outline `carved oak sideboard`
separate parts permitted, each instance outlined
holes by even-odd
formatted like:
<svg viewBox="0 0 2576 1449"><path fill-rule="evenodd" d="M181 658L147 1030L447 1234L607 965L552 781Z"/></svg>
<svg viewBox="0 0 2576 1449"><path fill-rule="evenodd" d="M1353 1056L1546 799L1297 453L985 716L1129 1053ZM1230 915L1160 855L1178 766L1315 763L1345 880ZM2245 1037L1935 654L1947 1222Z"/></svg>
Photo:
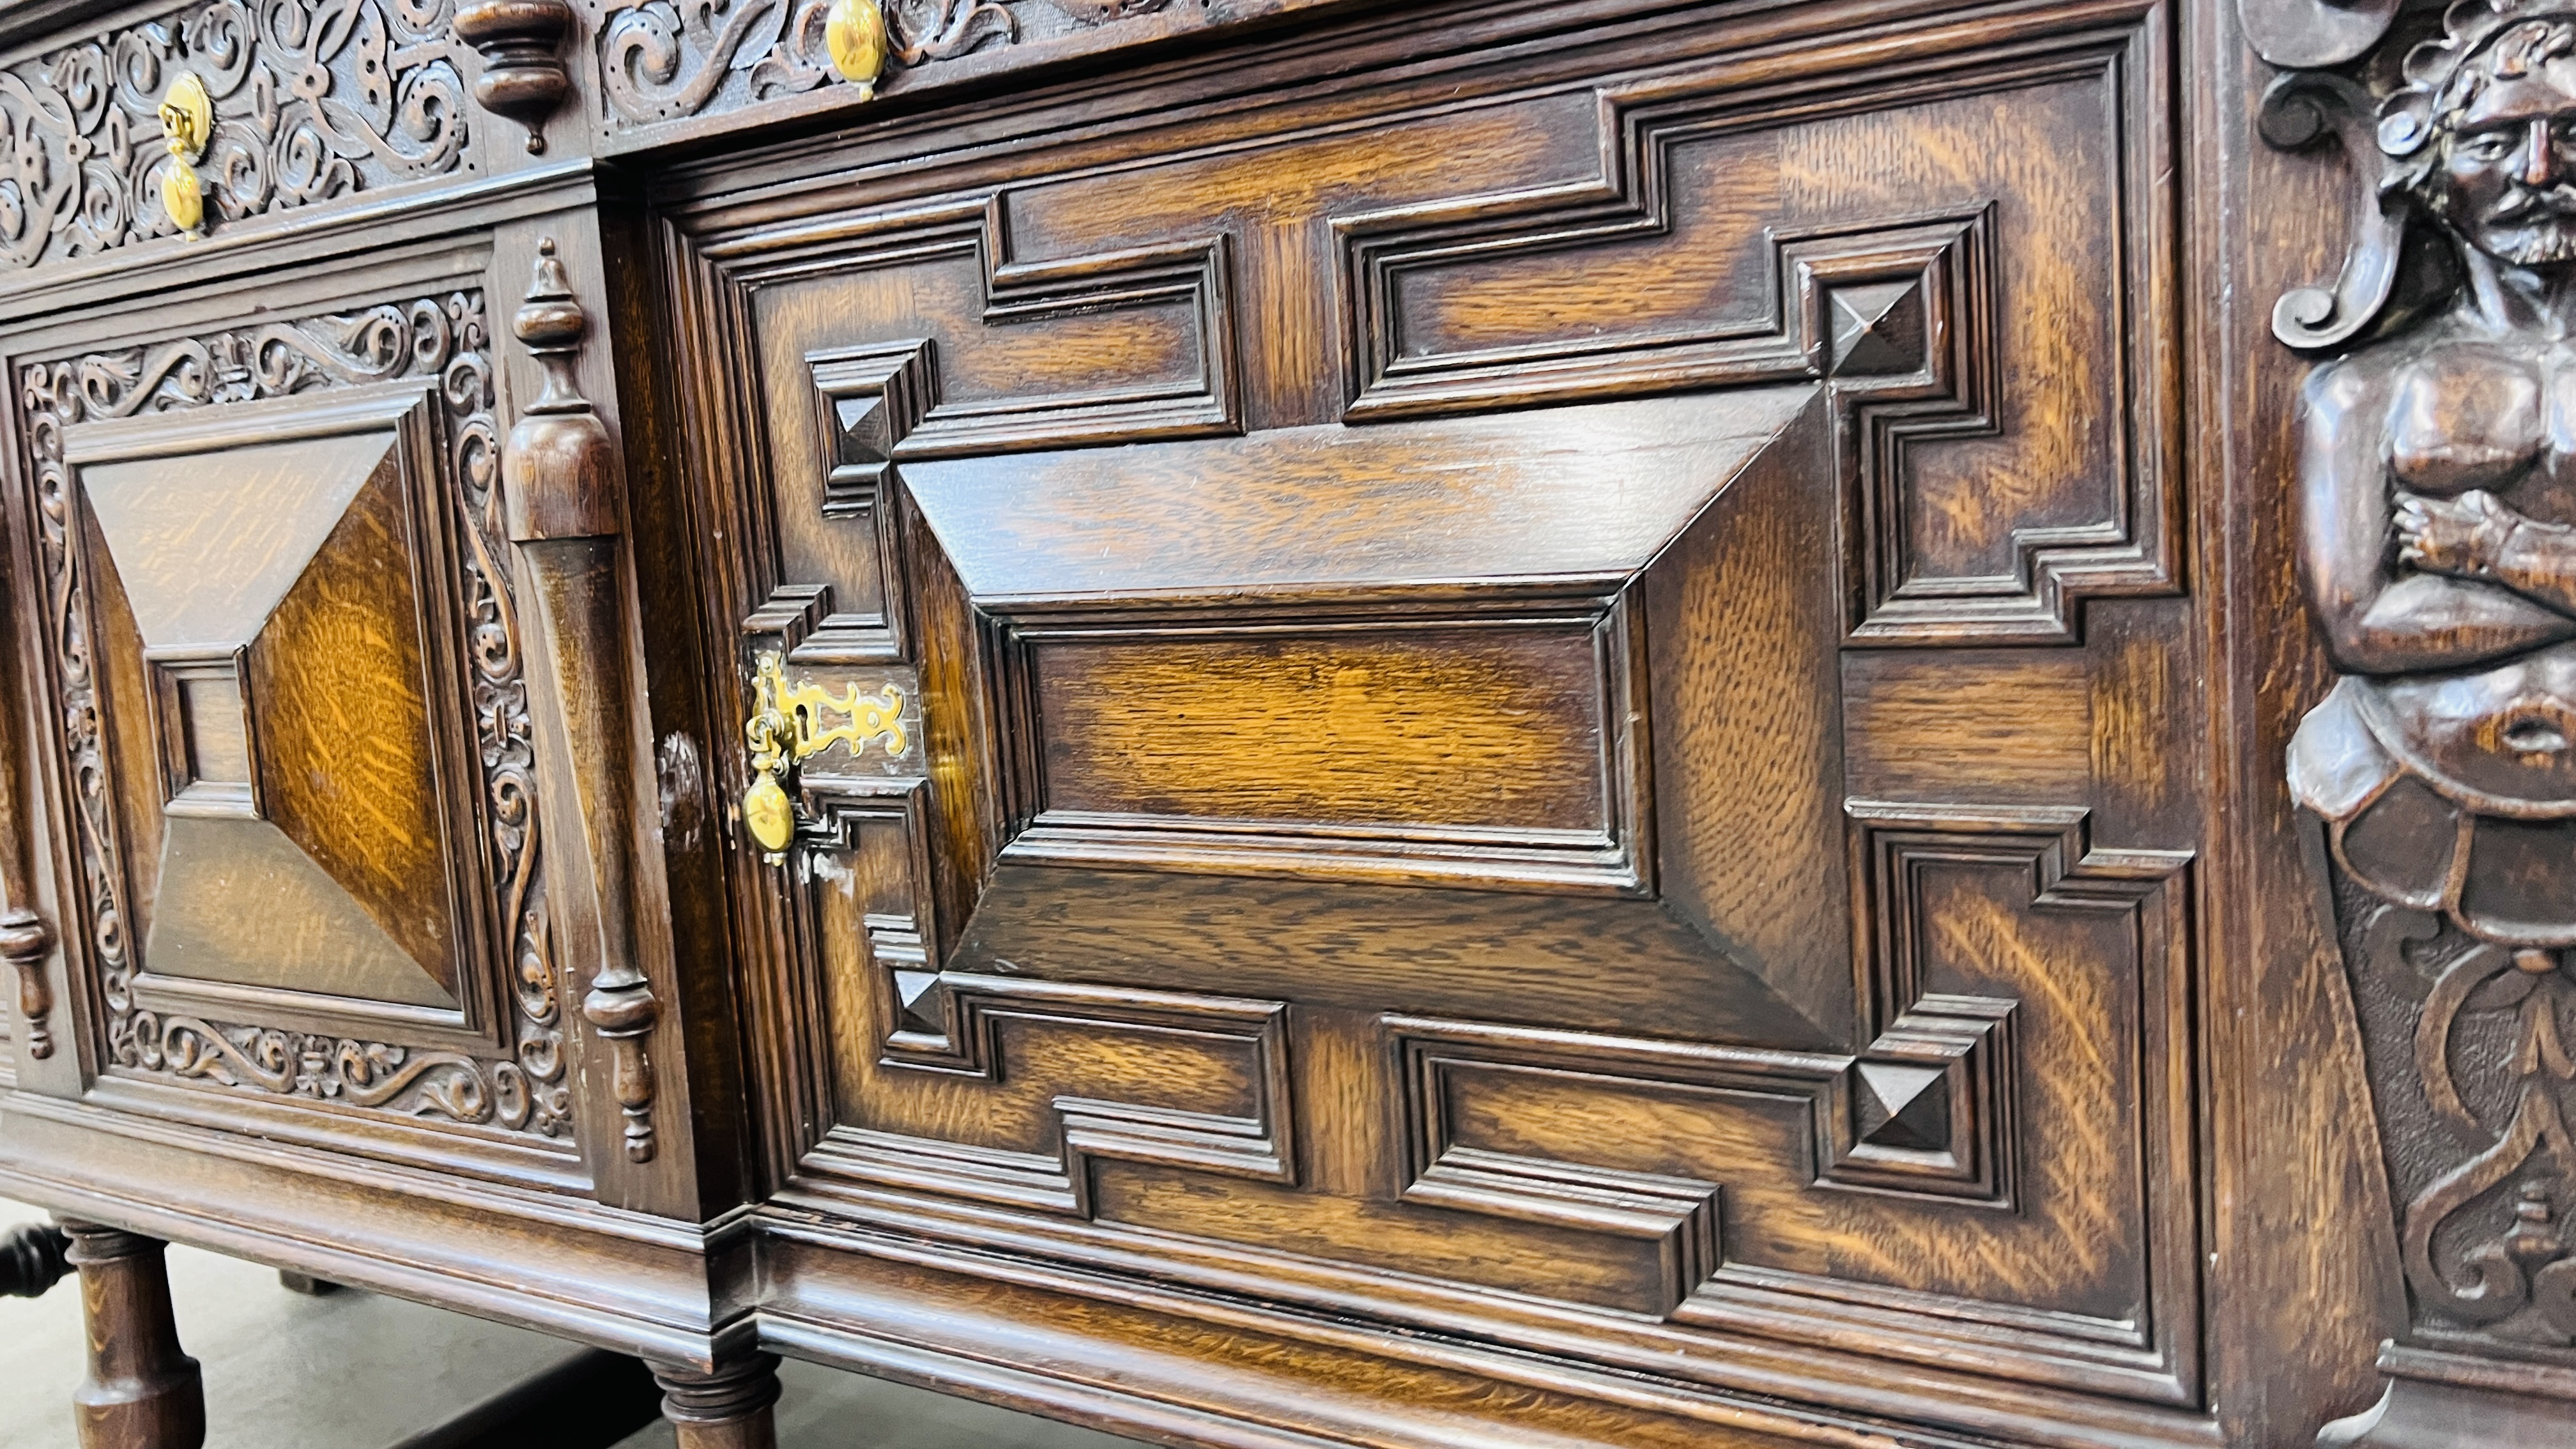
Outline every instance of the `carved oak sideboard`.
<svg viewBox="0 0 2576 1449"><path fill-rule="evenodd" d="M62 1216L0 1254L0 1289L82 1276L94 1365L77 1407L87 1449L194 1449L203 1404L157 1264L172 1239L644 1356L690 1449L763 1447L788 1353L1178 1445L1319 1446L2576 1446L2576 0L971 0L8 0L0 5L0 972L0 1189Z"/></svg>

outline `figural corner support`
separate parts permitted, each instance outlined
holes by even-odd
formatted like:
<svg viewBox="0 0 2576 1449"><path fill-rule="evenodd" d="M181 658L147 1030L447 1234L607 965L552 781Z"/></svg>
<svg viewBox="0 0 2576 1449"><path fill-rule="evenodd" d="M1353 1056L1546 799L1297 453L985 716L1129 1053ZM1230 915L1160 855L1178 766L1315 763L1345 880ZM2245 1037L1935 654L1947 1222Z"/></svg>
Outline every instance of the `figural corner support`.
<svg viewBox="0 0 2576 1449"><path fill-rule="evenodd" d="M2337 682L2304 718L2287 753L2287 785L2320 846L2392 1192L2408 1316L2379 1363L2391 1382L2378 1406L2322 1430L2320 1446L2576 1445L2576 885L2576 449L2546 422L2576 380L2565 339L2576 320L2576 0L2464 0L2437 14L2382 0L2239 0L2248 40L2278 70L2259 112L2262 137L2282 150L2338 142L2350 171L2355 229L2338 279L2282 296L2272 318L2277 340L2311 360L2300 427L2298 569Z"/></svg>

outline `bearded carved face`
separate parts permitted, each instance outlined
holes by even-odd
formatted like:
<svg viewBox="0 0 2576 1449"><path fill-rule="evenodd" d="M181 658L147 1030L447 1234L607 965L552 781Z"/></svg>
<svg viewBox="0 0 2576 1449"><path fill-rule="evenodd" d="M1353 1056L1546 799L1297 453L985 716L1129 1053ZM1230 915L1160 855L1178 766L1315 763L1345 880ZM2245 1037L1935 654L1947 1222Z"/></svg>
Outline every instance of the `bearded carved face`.
<svg viewBox="0 0 2576 1449"><path fill-rule="evenodd" d="M2439 159L2424 180L2432 206L2469 244L2512 266L2537 267L2576 262L2576 22L2528 24L2470 62L2474 82L2439 119Z"/></svg>

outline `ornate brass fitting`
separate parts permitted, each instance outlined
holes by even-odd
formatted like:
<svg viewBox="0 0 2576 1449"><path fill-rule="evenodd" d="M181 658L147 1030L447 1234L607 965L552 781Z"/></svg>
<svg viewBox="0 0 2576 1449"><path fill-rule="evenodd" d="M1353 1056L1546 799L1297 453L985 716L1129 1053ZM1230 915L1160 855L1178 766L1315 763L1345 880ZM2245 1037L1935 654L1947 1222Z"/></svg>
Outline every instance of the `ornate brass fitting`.
<svg viewBox="0 0 2576 1449"><path fill-rule="evenodd" d="M741 800L742 817L770 864L781 864L795 829L795 810L785 782L797 764L841 742L855 755L863 754L870 741L881 744L890 755L902 755L909 743L901 717L905 694L899 685L887 682L874 697L863 695L855 682L838 696L813 681L787 682L782 654L772 651L760 654L753 677L757 704L745 727L754 779ZM825 715L841 716L844 722L826 727Z"/></svg>
<svg viewBox="0 0 2576 1449"><path fill-rule="evenodd" d="M211 142L213 123L212 101L201 79L192 72L181 72L170 84L157 110L170 162L161 173L161 191L165 209L174 225L187 234L201 232L204 222L204 192L196 168Z"/></svg>
<svg viewBox="0 0 2576 1449"><path fill-rule="evenodd" d="M886 67L892 48L887 18L879 0L833 0L825 20L825 43L835 73L860 89L862 99L873 99L875 86Z"/></svg>

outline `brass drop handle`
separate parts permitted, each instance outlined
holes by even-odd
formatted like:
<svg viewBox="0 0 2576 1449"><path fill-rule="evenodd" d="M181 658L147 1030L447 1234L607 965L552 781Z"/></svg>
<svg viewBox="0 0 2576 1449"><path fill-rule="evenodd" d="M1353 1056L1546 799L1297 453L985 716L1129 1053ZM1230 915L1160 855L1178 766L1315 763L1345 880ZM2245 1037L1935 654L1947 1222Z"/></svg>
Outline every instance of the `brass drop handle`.
<svg viewBox="0 0 2576 1449"><path fill-rule="evenodd" d="M834 0L826 12L825 35L827 53L835 74L859 89L862 100L874 99L876 85L884 72L895 44L880 0Z"/></svg>
<svg viewBox="0 0 2576 1449"><path fill-rule="evenodd" d="M754 706L744 726L753 778L740 800L742 819L771 865L783 864L798 821L788 785L798 764L839 743L856 756L877 743L890 755L903 755L909 744L902 713L906 695L901 685L887 681L871 696L853 682L838 694L811 680L788 681L782 654L770 650L758 656L753 675ZM841 723L826 725L826 716L840 716Z"/></svg>
<svg viewBox="0 0 2576 1449"><path fill-rule="evenodd" d="M181 72L170 84L157 110L169 162L162 170L160 185L166 213L181 232L194 234L204 224L204 193L196 168L211 142L213 126L212 101L201 79L192 72Z"/></svg>

